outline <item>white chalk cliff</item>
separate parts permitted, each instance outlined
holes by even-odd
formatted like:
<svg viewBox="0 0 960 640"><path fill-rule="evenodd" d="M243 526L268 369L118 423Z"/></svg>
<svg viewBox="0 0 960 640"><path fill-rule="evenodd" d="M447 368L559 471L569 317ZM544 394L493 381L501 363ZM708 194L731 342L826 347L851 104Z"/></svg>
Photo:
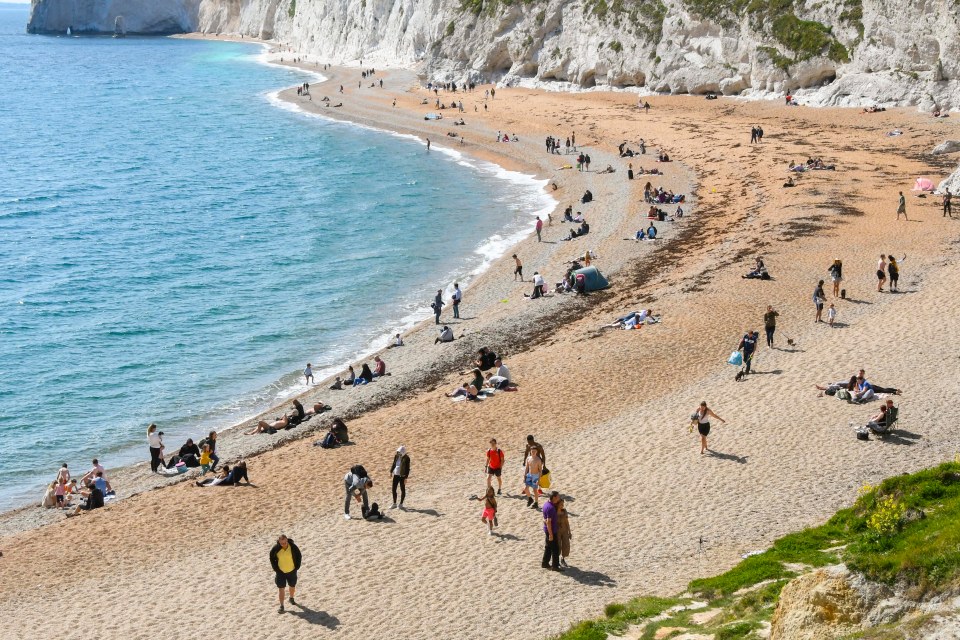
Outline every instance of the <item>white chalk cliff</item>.
<svg viewBox="0 0 960 640"><path fill-rule="evenodd" d="M828 105L916 105L924 109L960 107L960 12L955 0L125 0L35 0L28 30L35 32L64 32L69 25L76 32L113 32L116 15L122 15L128 32L153 33L188 31L243 34L283 42L304 54L333 63L363 59L366 66L409 66L437 80L491 79L524 84L556 82L558 87L643 87L652 91L679 93L799 92L805 103Z"/></svg>

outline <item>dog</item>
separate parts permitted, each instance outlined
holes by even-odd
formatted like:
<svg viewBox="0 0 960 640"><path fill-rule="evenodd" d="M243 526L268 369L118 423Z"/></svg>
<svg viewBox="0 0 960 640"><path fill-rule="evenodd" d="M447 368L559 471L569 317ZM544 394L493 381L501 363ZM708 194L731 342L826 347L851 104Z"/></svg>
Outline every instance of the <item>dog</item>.
<svg viewBox="0 0 960 640"><path fill-rule="evenodd" d="M741 382L745 375L745 371L746 370L742 369L736 374L735 378L735 382Z"/></svg>

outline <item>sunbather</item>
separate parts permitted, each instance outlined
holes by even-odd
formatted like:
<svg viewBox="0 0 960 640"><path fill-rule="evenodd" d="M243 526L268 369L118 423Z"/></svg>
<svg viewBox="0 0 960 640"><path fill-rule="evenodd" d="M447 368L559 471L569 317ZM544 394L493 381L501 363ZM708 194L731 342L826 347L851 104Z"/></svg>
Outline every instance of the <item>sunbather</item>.
<svg viewBox="0 0 960 640"><path fill-rule="evenodd" d="M241 481L249 485L250 483L247 471L247 467L245 461L239 461L233 468L229 470L226 464L219 477L200 480L196 482L197 486L234 486L239 485Z"/></svg>
<svg viewBox="0 0 960 640"><path fill-rule="evenodd" d="M289 416L285 415L284 416L272 422L268 422L263 420L259 421L256 427L252 430L244 434L251 435L262 433L273 433L279 430L288 428L290 425L290 420Z"/></svg>

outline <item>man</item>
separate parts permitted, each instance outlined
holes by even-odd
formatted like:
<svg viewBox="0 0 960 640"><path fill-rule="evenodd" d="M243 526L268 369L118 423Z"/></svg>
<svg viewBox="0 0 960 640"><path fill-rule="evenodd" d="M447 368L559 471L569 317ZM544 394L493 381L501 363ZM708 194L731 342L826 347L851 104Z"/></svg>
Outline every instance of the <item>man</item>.
<svg viewBox="0 0 960 640"><path fill-rule="evenodd" d="M103 466L99 464L98 459L92 459L92 468L85 474L84 474L80 480L80 484L86 484L87 479L92 481L97 474L97 472L104 473L106 472Z"/></svg>
<svg viewBox="0 0 960 640"><path fill-rule="evenodd" d="M534 290L530 298L537 298L541 297L543 293L542 288L545 282L543 277L538 272L534 272L533 280L534 286Z"/></svg>
<svg viewBox="0 0 960 640"><path fill-rule="evenodd" d="M496 439L490 439L490 448L486 453L486 462L487 484L488 489L492 486L492 478L496 476L498 484L497 496L502 494L502 469L505 457L503 451L498 447Z"/></svg>
<svg viewBox="0 0 960 640"><path fill-rule="evenodd" d="M462 298L462 293L459 287L458 283L454 283L454 290L452 295L452 299L454 318L457 319L460 319L459 308Z"/></svg>
<svg viewBox="0 0 960 640"><path fill-rule="evenodd" d="M442 299L442 290L438 290L434 301L431 305L435 316L435 324L439 324L440 317L444 303Z"/></svg>
<svg viewBox="0 0 960 640"><path fill-rule="evenodd" d="M509 368L503 364L501 358L496 358L494 365L495 365L496 369L495 375L506 379L508 383L511 382L511 377Z"/></svg>
<svg viewBox="0 0 960 640"><path fill-rule="evenodd" d="M285 588L289 587L289 601L291 605L298 606L295 600L295 596L297 580L297 572L301 565L301 553L294 541L281 534L269 554L270 562L275 574L275 583L279 590L279 606L278 613L284 613Z"/></svg>
<svg viewBox="0 0 960 640"><path fill-rule="evenodd" d="M529 454L525 457L524 474L524 488L522 494L527 496L527 506L536 510L539 510L538 498L539 486L539 482L543 469L543 462L538 453L538 449L534 448L529 450Z"/></svg>
<svg viewBox="0 0 960 640"><path fill-rule="evenodd" d="M365 514L369 507L367 490L373 487L373 481L364 474L359 473L359 464L350 470L344 477L344 482L346 494L344 508L344 520L351 520L350 512L349 514L351 498L355 498L358 502L362 502L362 513Z"/></svg>
<svg viewBox="0 0 960 640"><path fill-rule="evenodd" d="M952 195L948 187L943 197L943 215L944 217L948 216L952 218L952 207L951 203L952 199Z"/></svg>
<svg viewBox="0 0 960 640"><path fill-rule="evenodd" d="M104 506L104 495L89 479L86 483L86 489L81 493L86 495L86 501L84 505L79 505L73 513L66 514L69 516L74 516L78 515L83 511L90 511Z"/></svg>
<svg viewBox="0 0 960 640"><path fill-rule="evenodd" d="M544 521L545 543L544 551L541 566L546 569L551 569L555 571L565 571L559 564L560 549L559 548L559 541L557 537L558 529L558 521L556 505L559 501L559 493L556 491L552 491L548 501L544 504L542 513Z"/></svg>
<svg viewBox="0 0 960 640"><path fill-rule="evenodd" d="M438 336L435 340L435 344L443 342L452 342L454 339L454 335L452 330L447 326L443 326Z"/></svg>
<svg viewBox="0 0 960 640"><path fill-rule="evenodd" d="M523 282L522 265L521 261L516 254L513 254L512 257L514 259L515 263L514 279L516 282L518 275L521 282Z"/></svg>
<svg viewBox="0 0 960 640"><path fill-rule="evenodd" d="M751 365L756 346L756 341L757 333L752 331L747 331L741 340L737 348L742 351L746 374L751 374Z"/></svg>
<svg viewBox="0 0 960 640"><path fill-rule="evenodd" d="M113 492L112 487L108 481L103 476L103 471L97 471L95 477L92 481L92 485L94 486L105 496Z"/></svg>
<svg viewBox="0 0 960 640"><path fill-rule="evenodd" d="M908 220L906 210L905 197L902 191L900 191L897 211L897 221L902 213L905 220Z"/></svg>
<svg viewBox="0 0 960 640"><path fill-rule="evenodd" d="M535 440L533 435L528 435L526 439L527 443L524 454L524 459L529 456L531 450L536 450L541 461L545 466L545 452L542 446L537 442Z"/></svg>
<svg viewBox="0 0 960 640"><path fill-rule="evenodd" d="M542 242L541 234L543 226L543 223L539 215L535 224L535 229L538 240L538 242Z"/></svg>
<svg viewBox="0 0 960 640"><path fill-rule="evenodd" d="M396 452L391 466L392 484L392 494L393 500L392 509L403 508L406 492L405 486L410 470L410 458L404 446L400 445ZM400 491L399 504L397 499L398 495L397 490L399 486Z"/></svg>
<svg viewBox="0 0 960 640"><path fill-rule="evenodd" d="M779 313L775 311L771 305L768 305L766 313L764 315L764 323L766 338L766 343L769 348L773 348L774 344L774 335L776 328L776 319L779 315Z"/></svg>
<svg viewBox="0 0 960 640"><path fill-rule="evenodd" d="M757 142L757 127L753 126L751 130L751 134L750 143L752 144Z"/></svg>
<svg viewBox="0 0 960 640"><path fill-rule="evenodd" d="M496 361L498 360L497 355L486 347L482 347L478 352L478 357L473 364L482 371L485 371L495 366Z"/></svg>

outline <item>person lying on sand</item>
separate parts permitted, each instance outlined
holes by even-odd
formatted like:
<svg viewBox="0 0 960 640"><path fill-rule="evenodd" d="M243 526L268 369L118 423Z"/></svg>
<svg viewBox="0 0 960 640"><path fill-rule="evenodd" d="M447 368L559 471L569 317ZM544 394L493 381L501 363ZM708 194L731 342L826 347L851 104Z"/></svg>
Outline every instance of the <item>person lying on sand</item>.
<svg viewBox="0 0 960 640"><path fill-rule="evenodd" d="M623 317L619 318L610 324L601 326L601 329L613 328L630 329L647 324L655 324L660 322L659 317L655 317L651 309L647 309L640 311L634 311Z"/></svg>
<svg viewBox="0 0 960 640"><path fill-rule="evenodd" d="M235 486L239 485L241 481L248 485L251 485L247 472L247 467L245 461L240 461L231 469L225 464L220 475L214 478L208 478L196 481L196 485L201 487L214 486Z"/></svg>
<svg viewBox="0 0 960 640"><path fill-rule="evenodd" d="M312 417L320 414L326 411L330 411L332 407L321 402L319 402L314 404L312 409L305 412L304 417Z"/></svg>
<svg viewBox="0 0 960 640"><path fill-rule="evenodd" d="M611 174L615 172L615 170L612 166L608 164L606 168L606 169L596 172L599 174Z"/></svg>
<svg viewBox="0 0 960 640"><path fill-rule="evenodd" d="M252 435L262 433L273 433L282 429L287 429L290 425L290 420L289 416L285 415L283 417L271 422L261 420L254 429L245 433L245 435Z"/></svg>
<svg viewBox="0 0 960 640"><path fill-rule="evenodd" d="M449 398L455 398L461 396L466 396L467 400L476 400L479 392L476 386L464 382L461 387L456 388L452 393L446 393L445 396Z"/></svg>

